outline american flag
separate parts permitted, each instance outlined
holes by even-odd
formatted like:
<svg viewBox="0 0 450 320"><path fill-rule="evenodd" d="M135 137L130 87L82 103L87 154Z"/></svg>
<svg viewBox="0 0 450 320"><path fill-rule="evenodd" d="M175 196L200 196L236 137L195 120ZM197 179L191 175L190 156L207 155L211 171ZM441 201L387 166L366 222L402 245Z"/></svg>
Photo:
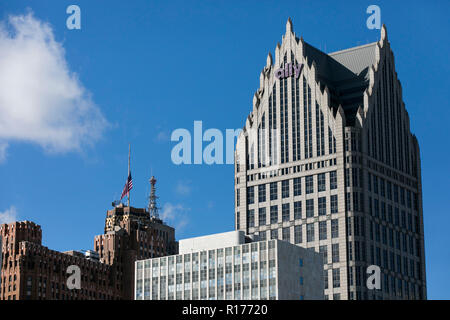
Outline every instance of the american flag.
<svg viewBox="0 0 450 320"><path fill-rule="evenodd" d="M133 186L132 178L131 176L131 172L130 172L126 183L123 190L120 200L122 200L122 198L128 195Z"/></svg>

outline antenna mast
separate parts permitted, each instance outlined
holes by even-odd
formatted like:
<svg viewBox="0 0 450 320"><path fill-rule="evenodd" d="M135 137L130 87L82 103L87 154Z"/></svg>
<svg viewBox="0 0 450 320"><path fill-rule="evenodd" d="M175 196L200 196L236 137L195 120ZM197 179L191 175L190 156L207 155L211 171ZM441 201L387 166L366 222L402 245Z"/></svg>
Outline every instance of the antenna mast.
<svg viewBox="0 0 450 320"><path fill-rule="evenodd" d="M130 158L131 148L131 144L129 144L129 148L128 165L128 170L127 183L129 183L128 178L130 175ZM127 202L127 206L130 207L130 189L128 192Z"/></svg>
<svg viewBox="0 0 450 320"><path fill-rule="evenodd" d="M148 210L150 214L150 218L151 217L158 219L159 219L158 207L157 206L156 201L158 198L155 193L156 193L156 189L155 185L157 181L153 175L149 181L151 185L151 189L149 199L149 205Z"/></svg>

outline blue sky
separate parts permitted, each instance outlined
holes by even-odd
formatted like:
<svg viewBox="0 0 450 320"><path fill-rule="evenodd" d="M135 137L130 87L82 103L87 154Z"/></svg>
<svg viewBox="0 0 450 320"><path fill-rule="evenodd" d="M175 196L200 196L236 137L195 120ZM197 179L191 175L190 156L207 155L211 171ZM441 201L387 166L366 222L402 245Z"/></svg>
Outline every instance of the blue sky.
<svg viewBox="0 0 450 320"><path fill-rule="evenodd" d="M70 108L60 114L73 134L82 123L83 135L65 137L66 131L59 131L40 117L47 113L31 114L29 122L8 122L8 130L0 130L0 214L37 222L43 229L43 243L54 250L92 249L94 236L103 232L105 214L112 201L119 196L126 178L128 143L132 143L133 206L146 206L151 172L156 176L160 206L167 212L169 224L177 226L177 239L233 229L233 165L173 165L170 156L174 143L170 141L170 133L177 128L193 129L193 120L203 120L203 128L241 128L251 108L252 97L259 84L259 74L265 63L268 51L272 52L284 33L287 18L292 17L295 32L311 44L327 52L335 51L379 40L379 31L366 28L366 8L373 3L381 7L381 21L387 25L388 36L396 58L396 68L403 87L403 97L410 116L412 130L418 138L421 147L428 293L430 299L450 299L450 278L448 274L450 259L448 227L450 223L448 188L450 150L448 141L450 116L448 101L449 1L376 1L203 1L27 1L0 1L0 17L4 30L8 30L8 16L26 15L32 10L34 20L51 25L51 52L64 59L53 64L42 55L42 61L50 64L61 79L48 84L42 70L27 69L23 76L36 79L50 90L70 88L71 95L65 96L61 102L75 100L84 104L87 113L71 117ZM81 30L68 30L66 9L72 3L81 7ZM43 108L60 105L46 90L36 90L36 97L46 96L51 104L42 104ZM7 86L22 74L1 78ZM15 58L28 57L24 54L10 54ZM15 63L3 64L6 70ZM20 93L14 99L25 98ZM15 119L12 114L3 119Z"/></svg>

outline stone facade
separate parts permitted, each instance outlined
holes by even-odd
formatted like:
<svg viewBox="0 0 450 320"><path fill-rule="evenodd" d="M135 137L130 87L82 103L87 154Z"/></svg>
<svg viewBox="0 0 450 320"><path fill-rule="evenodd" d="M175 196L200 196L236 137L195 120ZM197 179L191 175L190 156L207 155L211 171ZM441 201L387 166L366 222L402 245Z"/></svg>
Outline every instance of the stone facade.
<svg viewBox="0 0 450 320"><path fill-rule="evenodd" d="M381 30L381 39L374 43L327 54L315 48L296 36L289 19L281 44L276 45L274 60L270 52L260 76L260 86L253 98L253 108L238 139L235 154L235 227L249 235L258 235L261 239L278 238L321 252L324 256L325 298L332 299L426 299L426 289L420 153L417 139L410 131L408 114L402 99L402 88L395 71L394 56L389 43L385 25ZM381 267L382 290L368 290L366 286L366 267L374 264Z"/></svg>

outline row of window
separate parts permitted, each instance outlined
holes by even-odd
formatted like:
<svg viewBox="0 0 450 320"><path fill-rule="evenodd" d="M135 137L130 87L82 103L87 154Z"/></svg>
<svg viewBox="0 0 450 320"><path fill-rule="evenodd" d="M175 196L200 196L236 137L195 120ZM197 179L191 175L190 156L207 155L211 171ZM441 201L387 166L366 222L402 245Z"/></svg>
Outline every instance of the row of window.
<svg viewBox="0 0 450 320"><path fill-rule="evenodd" d="M410 282L410 281L391 275L387 273L382 273L381 280L381 289L379 293L401 298L412 299L422 299L422 289L420 284ZM368 274L367 276L364 267L360 266L350 266L348 269L349 286L365 287ZM362 299L361 293L358 289L356 292L356 299ZM350 299L354 299L355 297L353 293L354 292L350 292ZM368 299L367 292L364 292L364 299Z"/></svg>
<svg viewBox="0 0 450 320"><path fill-rule="evenodd" d="M304 217L308 218L316 216L322 216L327 215L327 197L320 197L317 199L307 199L305 202L305 216L302 212L303 210L302 201L295 201L293 204L293 215L291 215L291 204L287 203L281 204L281 218L279 214L279 204L270 206L269 216L265 206L258 208L258 219L256 222L255 209L250 209L246 212L248 213L247 220L248 227L254 227L257 225L261 226L280 222L286 222L301 219ZM334 214L338 212L338 200L337 195L331 195L329 199L330 207L330 212L328 213ZM317 206L314 205L317 200ZM267 217L271 218L268 221Z"/></svg>
<svg viewBox="0 0 450 320"><path fill-rule="evenodd" d="M401 254L397 254L393 251L377 247L371 244L369 247L369 263L374 264L397 273L413 278L422 279L422 272L420 263ZM358 261L366 261L366 246L364 242L356 241L353 243L348 243L347 250L348 248L348 259Z"/></svg>
<svg viewBox="0 0 450 320"><path fill-rule="evenodd" d="M292 189L294 197L302 194L302 179L305 179L305 193L308 194L314 193L314 175L303 177L299 177L292 179ZM247 204L251 204L255 203L255 187L257 187L258 202L266 202L267 191L266 184L262 184L257 186L251 186L247 187ZM281 181L281 198L288 198L291 193L291 187L290 180L289 179ZM277 200L279 195L278 191L279 189L279 182L273 182L269 184L269 194L270 200ZM317 174L317 192L326 191L326 173ZM328 173L329 175L329 189L332 190L337 188L337 180L336 171L332 171ZM237 189L237 206L240 206L239 199L239 189Z"/></svg>
<svg viewBox="0 0 450 320"><path fill-rule="evenodd" d="M331 238L339 238L339 224L338 219L330 219L330 232L327 231L328 225L328 221L321 221L317 223L312 223L301 225L297 225L292 227L293 234L293 238L292 236L291 227L287 227L274 229L266 231L260 231L258 234L260 240L266 240L269 233L271 239L278 239L297 244L303 243L303 230L306 229L306 242L314 242L317 238L315 232L318 225L318 240L323 240L327 239L328 235L331 235ZM280 231L281 229L281 237L279 236Z"/></svg>
<svg viewBox="0 0 450 320"><path fill-rule="evenodd" d="M368 179L367 183L369 191L393 201L402 205L410 209L414 206L414 210L418 211L418 198L417 193L412 192L396 184L391 183L391 182L375 175L368 173Z"/></svg>
<svg viewBox="0 0 450 320"><path fill-rule="evenodd" d="M369 221L369 239L376 242L404 252L421 257L421 244L420 239L401 231L396 230L388 226L382 225L372 221ZM347 217L347 232L348 236L359 236L366 237L366 225L364 217Z"/></svg>

